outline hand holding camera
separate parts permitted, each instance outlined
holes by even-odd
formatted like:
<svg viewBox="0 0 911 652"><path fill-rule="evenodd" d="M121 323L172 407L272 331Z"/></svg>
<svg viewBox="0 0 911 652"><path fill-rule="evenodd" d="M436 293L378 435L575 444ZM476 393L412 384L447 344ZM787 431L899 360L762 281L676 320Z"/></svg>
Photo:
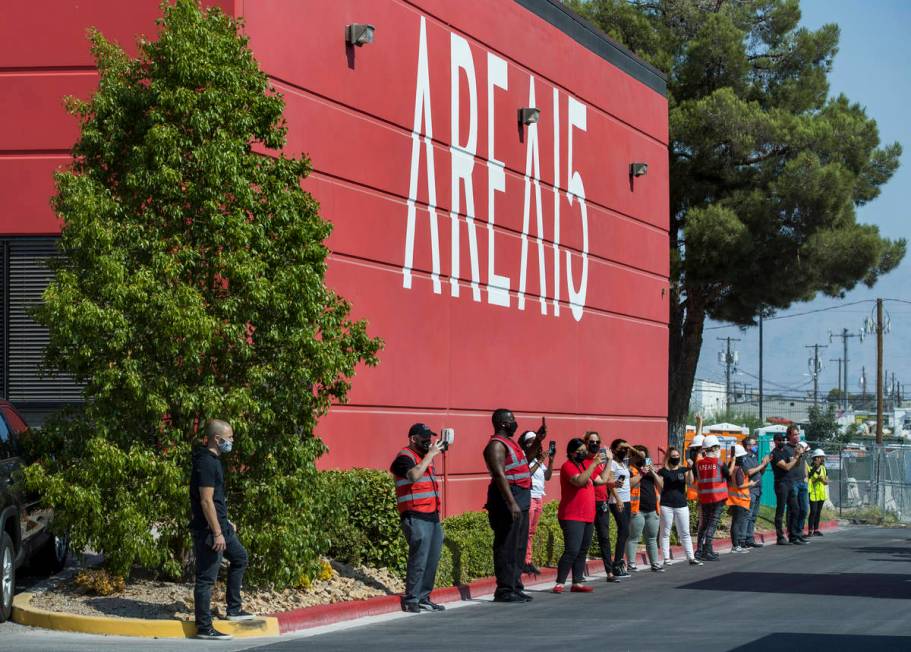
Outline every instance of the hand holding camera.
<svg viewBox="0 0 911 652"><path fill-rule="evenodd" d="M454 442L455 432L453 428L442 428L440 438L437 443L441 443L441 451L446 452L449 446Z"/></svg>

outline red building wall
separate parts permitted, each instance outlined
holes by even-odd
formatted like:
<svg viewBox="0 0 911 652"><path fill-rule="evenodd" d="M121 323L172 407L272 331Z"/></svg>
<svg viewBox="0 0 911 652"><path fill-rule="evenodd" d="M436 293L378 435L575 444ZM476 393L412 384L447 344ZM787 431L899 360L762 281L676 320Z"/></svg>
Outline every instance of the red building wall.
<svg viewBox="0 0 911 652"><path fill-rule="evenodd" d="M359 370L348 405L335 407L318 429L330 448L323 466L387 466L413 421L456 428L457 440L447 456L447 513L480 508L487 481L480 452L490 433L490 412L499 406L514 409L522 427L535 428L543 414L559 444L589 428L655 446L666 438L668 271L667 103L663 95L579 42L580 38L511 0L351 0L332 2L293 0L239 0L221 4L242 17L255 55L287 102L288 154L308 153L315 172L303 185L321 202L322 214L334 224L328 280L386 342L379 368ZM82 35L89 24L127 44L138 31L153 34L158 2L21 2L0 30L0 91L9 101L0 104L0 235L55 233L59 227L48 206L52 170L66 161L77 127L62 111L60 96L89 94L96 80ZM344 26L354 21L376 25L376 41L361 48L345 47ZM530 106L531 88L541 116L537 125L518 127L517 108ZM648 174L630 181L631 162L647 162Z"/></svg>

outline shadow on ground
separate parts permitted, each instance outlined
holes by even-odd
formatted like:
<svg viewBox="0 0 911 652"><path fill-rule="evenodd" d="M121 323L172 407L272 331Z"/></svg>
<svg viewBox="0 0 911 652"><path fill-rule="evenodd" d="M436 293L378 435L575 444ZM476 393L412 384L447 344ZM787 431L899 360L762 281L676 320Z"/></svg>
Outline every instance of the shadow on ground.
<svg viewBox="0 0 911 652"><path fill-rule="evenodd" d="M897 599L911 599L911 575L905 574L851 573L834 574L735 572L676 587L681 589L738 592L752 592L819 595Z"/></svg>
<svg viewBox="0 0 911 652"><path fill-rule="evenodd" d="M806 634L798 633L773 633L741 646L734 648L729 652L765 652L772 649L778 652L806 652L813 649L829 652L856 652L860 650L875 650L879 652L906 652L911 649L911 637L863 635Z"/></svg>

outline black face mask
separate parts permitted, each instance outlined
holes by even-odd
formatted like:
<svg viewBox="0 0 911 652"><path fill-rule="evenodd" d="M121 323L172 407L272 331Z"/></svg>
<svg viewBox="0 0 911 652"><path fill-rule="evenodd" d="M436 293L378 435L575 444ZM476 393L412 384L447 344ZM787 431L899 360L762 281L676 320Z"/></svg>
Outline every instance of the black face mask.
<svg viewBox="0 0 911 652"><path fill-rule="evenodd" d="M600 449L600 442L589 442L588 447L589 452L593 454L597 453Z"/></svg>
<svg viewBox="0 0 911 652"><path fill-rule="evenodd" d="M573 460L578 463L579 463L583 462L586 458L587 456L585 452L576 452L573 456Z"/></svg>
<svg viewBox="0 0 911 652"><path fill-rule="evenodd" d="M509 437L513 436L517 430L518 426L517 421L513 421L503 424L502 428Z"/></svg>
<svg viewBox="0 0 911 652"><path fill-rule="evenodd" d="M671 457L669 461L671 466L675 466L679 465L680 461L680 457Z"/></svg>
<svg viewBox="0 0 911 652"><path fill-rule="evenodd" d="M420 439L415 441L415 449L425 455L429 451L431 444L431 439Z"/></svg>
<svg viewBox="0 0 911 652"><path fill-rule="evenodd" d="M775 443L775 447L778 448L783 448L784 446L784 441L780 440L776 440Z"/></svg>
<svg viewBox="0 0 911 652"><path fill-rule="evenodd" d="M624 450L617 452L614 453L614 457L618 460L620 461L624 461L627 457L627 452L624 448Z"/></svg>

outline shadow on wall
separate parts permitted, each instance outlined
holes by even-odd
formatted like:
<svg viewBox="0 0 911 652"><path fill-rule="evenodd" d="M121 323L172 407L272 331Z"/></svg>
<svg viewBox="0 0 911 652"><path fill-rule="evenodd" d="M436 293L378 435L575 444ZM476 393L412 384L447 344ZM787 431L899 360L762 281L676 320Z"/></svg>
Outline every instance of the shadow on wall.
<svg viewBox="0 0 911 652"><path fill-rule="evenodd" d="M676 587L681 589L698 590L709 590L731 592L753 592L861 597L896 599L911 599L911 575L900 574L845 573L832 575L822 574L812 574L745 572L735 572ZM905 650L911 650L909 645Z"/></svg>
<svg viewBox="0 0 911 652"><path fill-rule="evenodd" d="M856 652L860 650L875 650L879 652L895 652L911 650L911 637L860 635L847 635L796 633L772 633L749 643L732 649L730 652L765 652L772 649L778 652L806 652L810 650L824 650L828 652Z"/></svg>

